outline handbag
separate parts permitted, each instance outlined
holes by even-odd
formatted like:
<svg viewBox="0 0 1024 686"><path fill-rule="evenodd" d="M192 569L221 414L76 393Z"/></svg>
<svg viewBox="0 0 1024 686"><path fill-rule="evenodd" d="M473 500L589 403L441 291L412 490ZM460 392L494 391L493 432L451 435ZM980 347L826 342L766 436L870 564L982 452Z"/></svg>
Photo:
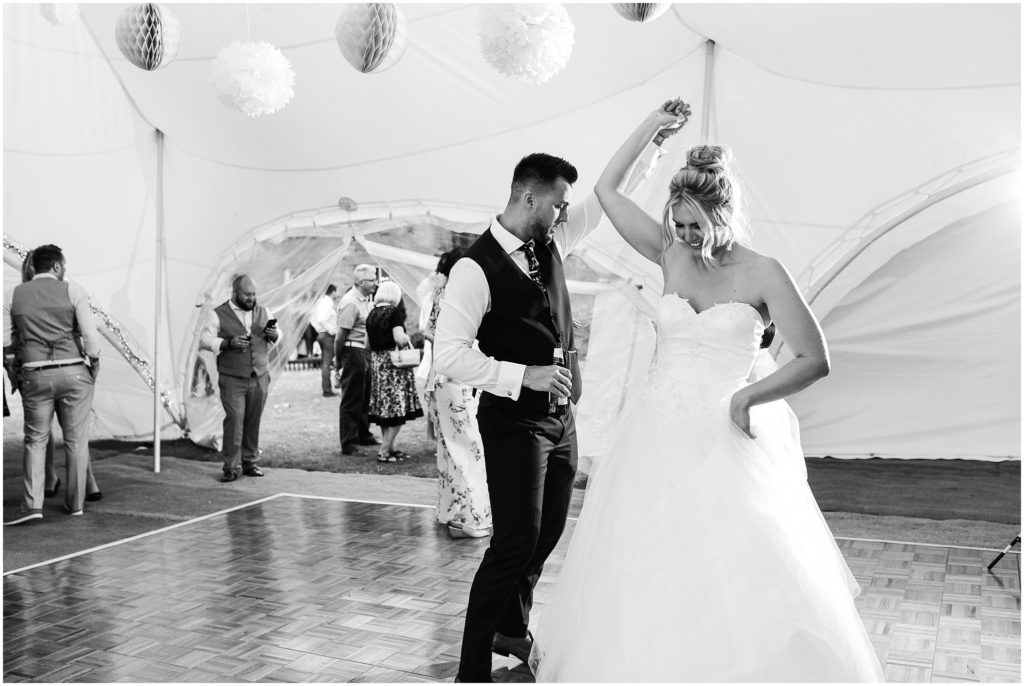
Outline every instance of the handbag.
<svg viewBox="0 0 1024 686"><path fill-rule="evenodd" d="M411 347L398 349L389 351L390 358L393 366L400 369L411 368L417 367L420 364L423 350Z"/></svg>

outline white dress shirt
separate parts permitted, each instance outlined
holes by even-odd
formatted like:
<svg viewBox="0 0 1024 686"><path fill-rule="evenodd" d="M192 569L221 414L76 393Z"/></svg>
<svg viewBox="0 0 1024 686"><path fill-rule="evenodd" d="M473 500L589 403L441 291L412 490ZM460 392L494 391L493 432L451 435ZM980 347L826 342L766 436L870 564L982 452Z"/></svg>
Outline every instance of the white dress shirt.
<svg viewBox="0 0 1024 686"><path fill-rule="evenodd" d="M220 320L214 308L210 308L200 338L200 349L209 350L215 354L219 354L224 339L218 336L220 325ZM231 298L228 302L230 309L242 323L247 333L251 331L253 319L253 311L247 311L240 308ZM274 318L273 314L267 309L268 320ZM268 344L272 345L276 342L268 340Z"/></svg>
<svg viewBox="0 0 1024 686"><path fill-rule="evenodd" d="M526 365L494 359L473 346L480 324L491 305L490 291L486 276L477 261L463 258L452 267L444 293L437 323L433 351L435 371L492 394L519 400ZM600 224L604 214L596 195L592 194L579 205L569 205L566 223L554 234L554 242L563 259ZM520 269L528 275L529 271L525 254L519 248L525 243L510 232L495 218L488 227L496 240ZM651 143L643 152L625 185L626 192L631 192L650 175L664 151Z"/></svg>
<svg viewBox="0 0 1024 686"><path fill-rule="evenodd" d="M316 303L311 320L311 324L318 334L327 333L332 336L337 335L337 314L334 300L331 296L324 294Z"/></svg>

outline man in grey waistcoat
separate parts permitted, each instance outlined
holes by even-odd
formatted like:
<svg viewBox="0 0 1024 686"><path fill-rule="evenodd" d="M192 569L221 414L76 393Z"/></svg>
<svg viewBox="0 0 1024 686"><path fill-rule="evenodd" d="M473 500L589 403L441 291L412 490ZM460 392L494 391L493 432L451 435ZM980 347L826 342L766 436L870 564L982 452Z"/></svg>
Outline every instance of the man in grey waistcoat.
<svg viewBox="0 0 1024 686"><path fill-rule="evenodd" d="M76 284L65 281L66 259L58 246L48 244L38 247L33 254L34 278L14 288L11 305L11 332L16 379L23 399L24 417L24 481L22 505L19 514L4 525L21 524L41 519L45 486L44 467L46 449L54 413L61 425L66 453L66 474L68 483L65 499L66 511L72 515L82 515L88 462L88 426L99 365L100 341L86 292Z"/></svg>
<svg viewBox="0 0 1024 686"><path fill-rule="evenodd" d="M235 481L241 474L254 477L265 476L259 465L259 431L269 383L269 349L280 338L276 322L266 308L257 303L256 285L250 276L242 274L234 277L232 284L232 298L212 310L202 332L199 346L216 354L220 397L225 413L223 428L223 482Z"/></svg>

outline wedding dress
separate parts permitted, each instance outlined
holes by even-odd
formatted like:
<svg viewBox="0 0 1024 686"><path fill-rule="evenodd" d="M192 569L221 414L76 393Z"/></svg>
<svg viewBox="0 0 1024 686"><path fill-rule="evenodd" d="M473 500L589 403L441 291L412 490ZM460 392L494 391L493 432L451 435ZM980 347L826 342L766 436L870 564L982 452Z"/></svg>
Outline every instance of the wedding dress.
<svg viewBox="0 0 1024 686"><path fill-rule="evenodd" d="M591 471L583 508L551 596L540 609L531 664L538 682L822 682L883 681L882 669L852 600L859 590L808 488L796 420L783 400L751 408L751 439L731 423L728 410L731 395L748 381L764 327L760 314L747 303L720 303L698 314L686 299L667 293L656 307L657 349L642 394L626 411L605 455Z"/></svg>

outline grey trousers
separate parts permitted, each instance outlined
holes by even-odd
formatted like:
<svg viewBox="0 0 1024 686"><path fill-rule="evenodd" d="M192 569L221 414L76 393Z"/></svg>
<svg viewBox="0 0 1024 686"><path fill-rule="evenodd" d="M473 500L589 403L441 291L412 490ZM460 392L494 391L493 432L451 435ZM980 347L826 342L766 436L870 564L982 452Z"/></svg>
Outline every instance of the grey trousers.
<svg viewBox="0 0 1024 686"><path fill-rule="evenodd" d="M328 394L333 392L331 381L331 368L334 360L335 336L325 332L318 334L317 339L322 352L321 374L322 392Z"/></svg>
<svg viewBox="0 0 1024 686"><path fill-rule="evenodd" d="M224 472L240 472L242 465L257 464L259 457L259 437L260 423L266 400L270 374L259 376L254 375L244 378L220 374L218 381L221 402L225 412L225 418L223 424L223 445L222 452Z"/></svg>
<svg viewBox="0 0 1024 686"><path fill-rule="evenodd" d="M83 364L34 371L22 370L21 386L24 412L24 450L23 464L24 474L23 509L31 511L42 511L44 497L46 452L51 433L52 420L55 413L62 430L65 445L67 489L65 493L65 506L72 512L82 510L86 491L86 478L89 461L88 426L95 386L88 368Z"/></svg>

